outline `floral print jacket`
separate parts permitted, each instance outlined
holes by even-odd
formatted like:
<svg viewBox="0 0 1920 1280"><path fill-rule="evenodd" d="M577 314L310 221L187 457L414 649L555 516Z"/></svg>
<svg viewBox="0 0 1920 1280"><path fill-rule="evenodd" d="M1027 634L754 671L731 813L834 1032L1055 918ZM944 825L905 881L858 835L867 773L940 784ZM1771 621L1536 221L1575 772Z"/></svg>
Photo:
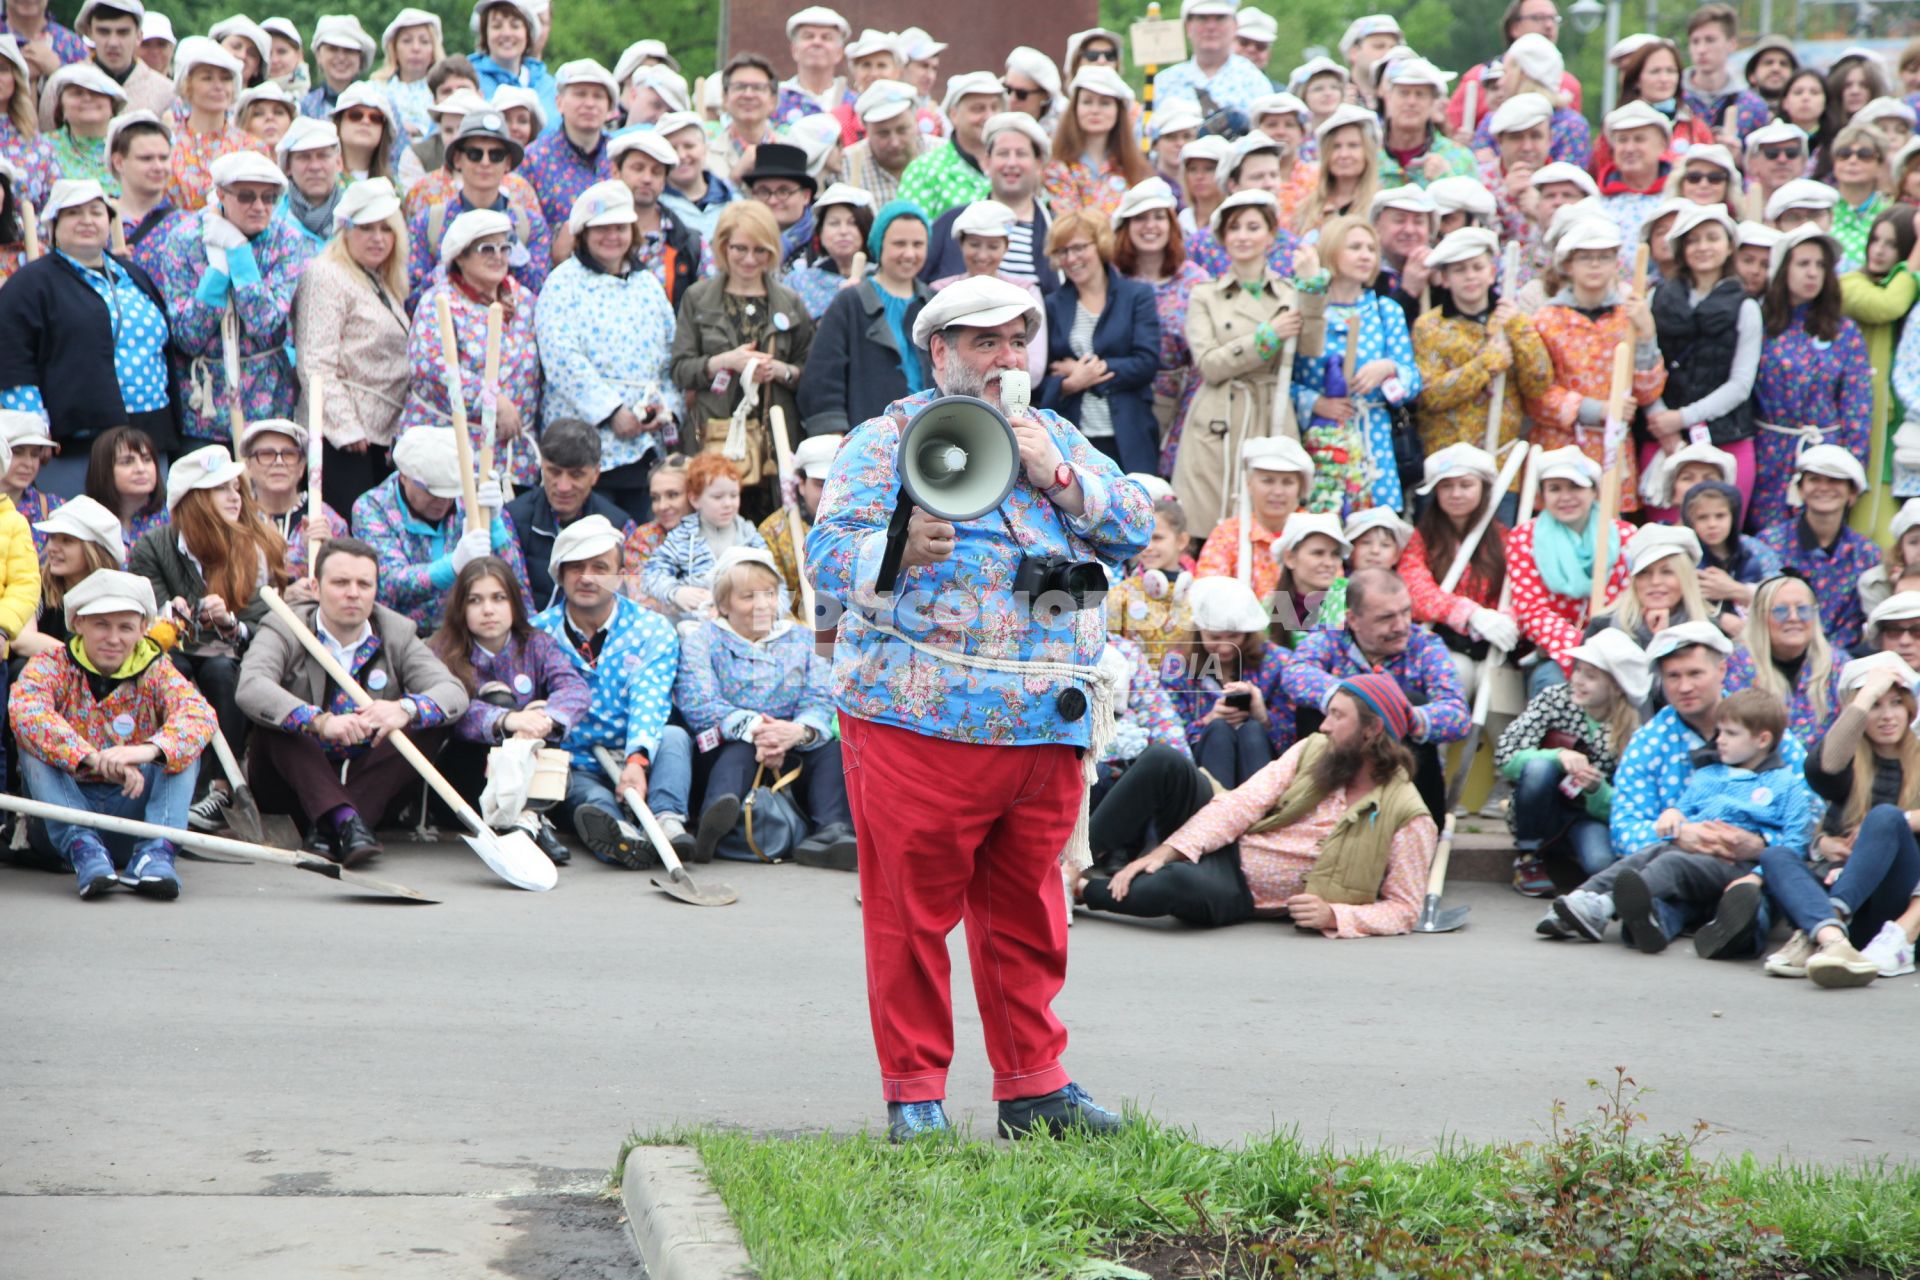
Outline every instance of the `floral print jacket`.
<svg viewBox="0 0 1920 1280"><path fill-rule="evenodd" d="M1792 516L1786 498L1801 438L1774 430L1770 426L1796 431L1812 426L1822 432L1817 442L1841 446L1868 468L1874 393L1873 374L1863 336L1853 320L1842 318L1837 336L1831 342L1813 337L1806 328L1806 306L1793 307L1784 332L1764 338L1754 392L1756 415L1763 425L1755 442L1758 475L1747 515L1747 526L1759 530Z"/></svg>
<svg viewBox="0 0 1920 1280"><path fill-rule="evenodd" d="M829 688L830 664L814 651L811 631L784 617L778 620L769 635L756 642L745 638L723 619L709 619L691 628L683 640L673 701L695 737L712 730L729 741L749 741L753 723L761 717L795 722L813 728L818 735L815 746L834 737L835 717Z"/></svg>
<svg viewBox="0 0 1920 1280"><path fill-rule="evenodd" d="M134 672L111 687L103 698L96 698L90 683L90 671L74 656L81 643L76 637L67 647L34 656L15 680L9 700L9 719L20 746L45 762L88 781L100 780L81 770L84 758L104 748L151 743L160 749L162 767L171 775L196 767L216 728L214 713L205 696L173 666L153 641L142 639L125 668Z"/></svg>
<svg viewBox="0 0 1920 1280"><path fill-rule="evenodd" d="M451 426L451 407L446 384L446 369L437 317L437 298L443 294L448 297L457 341L461 392L476 458L482 446L482 407L488 307L457 281L438 271L414 313L406 351L412 371L395 438L418 426ZM502 282L503 317L499 371L499 393L512 401L521 414L524 436L532 437L540 420L541 386L534 297L509 278ZM496 447L496 458L516 485L524 487L538 482L534 451L529 441L515 440Z"/></svg>

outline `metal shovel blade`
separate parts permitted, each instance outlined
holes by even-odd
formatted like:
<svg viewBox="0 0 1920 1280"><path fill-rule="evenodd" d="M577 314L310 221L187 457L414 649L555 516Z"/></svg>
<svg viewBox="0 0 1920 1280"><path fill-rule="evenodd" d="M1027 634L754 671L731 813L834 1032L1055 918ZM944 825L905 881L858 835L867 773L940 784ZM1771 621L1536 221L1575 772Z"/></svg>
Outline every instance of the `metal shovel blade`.
<svg viewBox="0 0 1920 1280"><path fill-rule="evenodd" d="M707 907L719 907L733 904L738 900L737 892L727 885L721 884L709 889L703 889L696 885L684 868L676 866L665 880L657 876L652 878L651 883L669 895L693 905Z"/></svg>
<svg viewBox="0 0 1920 1280"><path fill-rule="evenodd" d="M549 891L558 884L557 867L524 831L498 833L489 831L481 834L462 836L466 843L498 876L515 887L532 891Z"/></svg>
<svg viewBox="0 0 1920 1280"><path fill-rule="evenodd" d="M250 843L265 845L269 843L266 838L262 816L250 788L244 785L232 787L225 819L230 829L240 838Z"/></svg>
<svg viewBox="0 0 1920 1280"><path fill-rule="evenodd" d="M402 885L342 868L328 859L304 855L296 865L299 869L311 871L376 896L392 897L409 901L432 904L438 901Z"/></svg>
<svg viewBox="0 0 1920 1280"><path fill-rule="evenodd" d="M611 753L605 747L595 747L594 753L611 785L620 788L623 800L653 845L668 875L666 882L654 876L650 883L670 896L693 905L708 907L720 907L734 904L739 897L730 885L722 884L703 890L694 882L675 852L669 839L644 801L633 789L621 786L619 768Z"/></svg>
<svg viewBox="0 0 1920 1280"><path fill-rule="evenodd" d="M1471 910L1470 906L1464 905L1442 909L1438 895L1429 895L1424 904L1419 920L1413 931L1424 933L1440 933L1456 931L1466 923Z"/></svg>

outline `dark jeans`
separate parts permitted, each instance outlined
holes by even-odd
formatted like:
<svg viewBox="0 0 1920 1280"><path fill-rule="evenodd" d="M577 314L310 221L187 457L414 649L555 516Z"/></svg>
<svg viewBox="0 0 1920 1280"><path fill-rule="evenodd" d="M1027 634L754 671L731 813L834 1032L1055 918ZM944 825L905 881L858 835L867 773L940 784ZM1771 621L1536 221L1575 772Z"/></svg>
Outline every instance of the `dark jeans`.
<svg viewBox="0 0 1920 1280"><path fill-rule="evenodd" d="M225 655L190 656L175 649L169 656L181 674L196 685L212 706L220 729L237 758L243 753L250 723L236 702L240 659ZM205 783L225 776L216 757L211 768L202 770L203 792Z"/></svg>
<svg viewBox="0 0 1920 1280"><path fill-rule="evenodd" d="M1275 759L1265 726L1250 718L1236 727L1223 720L1216 720L1204 729L1194 749L1195 762L1230 790L1237 787Z"/></svg>
<svg viewBox="0 0 1920 1280"><path fill-rule="evenodd" d="M1164 840L1213 799L1213 788L1198 767L1170 747L1154 746L1141 755L1113 786L1091 817L1090 840L1095 859L1115 850L1136 845L1151 828ZM1254 903L1240 868L1237 845L1205 854L1196 864L1180 859L1150 874L1135 876L1124 901L1114 901L1105 876L1088 879L1082 900L1090 908L1140 917L1172 916L1196 927L1220 927L1253 918Z"/></svg>
<svg viewBox="0 0 1920 1280"><path fill-rule="evenodd" d="M1883 924L1904 913L1920 880L1920 849L1902 811L1892 804L1873 807L1862 823L1851 854L1833 885L1824 885L1803 859L1785 849L1769 848L1760 856L1767 893L1794 924L1812 937L1826 924L1844 927L1855 947L1871 941Z"/></svg>
<svg viewBox="0 0 1920 1280"><path fill-rule="evenodd" d="M1587 876L1596 875L1616 860L1607 825L1587 815L1583 802L1567 798L1558 787L1565 773L1556 760L1540 759L1528 762L1515 782L1512 801L1513 829L1520 852L1544 858L1565 857L1573 859Z"/></svg>
<svg viewBox="0 0 1920 1280"><path fill-rule="evenodd" d="M325 502L350 523L353 505L358 497L383 483L394 471L388 447L369 443L363 452L344 451L329 443L323 443L322 495Z"/></svg>
<svg viewBox="0 0 1920 1280"><path fill-rule="evenodd" d="M786 773L797 763L802 773L787 790L795 797L815 830L834 824L852 828L839 741L831 740L811 750L791 753L779 772ZM721 745L714 754L706 782L704 806L710 806L720 796L744 797L751 788L757 770L753 744L732 740ZM762 778L769 787L775 779L770 773Z"/></svg>
<svg viewBox="0 0 1920 1280"><path fill-rule="evenodd" d="M1631 869L1643 876L1652 897L1655 918L1669 941L1709 921L1715 913L1724 890L1734 880L1753 871L1755 861L1728 861L1714 856L1689 852L1664 842L1612 863L1580 885L1581 889L1608 895L1622 871ZM1757 938L1765 938L1770 923L1764 904L1756 928Z"/></svg>
<svg viewBox="0 0 1920 1280"><path fill-rule="evenodd" d="M621 508L638 526L651 520L650 476L657 462L657 458L650 456L643 460L602 471L594 485L595 492Z"/></svg>

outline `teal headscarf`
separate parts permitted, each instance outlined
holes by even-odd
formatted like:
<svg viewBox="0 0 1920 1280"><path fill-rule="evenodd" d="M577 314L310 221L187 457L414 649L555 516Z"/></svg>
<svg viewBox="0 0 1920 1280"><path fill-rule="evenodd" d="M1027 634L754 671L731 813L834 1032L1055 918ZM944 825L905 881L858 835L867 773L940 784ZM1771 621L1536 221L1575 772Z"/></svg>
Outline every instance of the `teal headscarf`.
<svg viewBox="0 0 1920 1280"><path fill-rule="evenodd" d="M913 200L895 199L882 206L877 212L868 238L867 251L872 270L878 270L886 232L891 223L900 217L910 217L921 222L924 228L930 228L931 221L921 207Z"/></svg>

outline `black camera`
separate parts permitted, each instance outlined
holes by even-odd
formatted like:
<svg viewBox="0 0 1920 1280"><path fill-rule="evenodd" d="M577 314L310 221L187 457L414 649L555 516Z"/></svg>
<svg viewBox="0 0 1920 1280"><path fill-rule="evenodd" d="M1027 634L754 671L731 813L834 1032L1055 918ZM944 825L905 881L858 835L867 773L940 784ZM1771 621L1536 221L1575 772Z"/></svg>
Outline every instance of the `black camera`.
<svg viewBox="0 0 1920 1280"><path fill-rule="evenodd" d="M1022 557L1017 569L1013 585L1014 592L1038 604L1046 597L1064 596L1072 601L1071 610L1059 608L1057 598L1047 602L1055 613L1082 610L1097 604L1108 590L1108 578L1102 565L1093 561L1079 561L1056 555L1028 555Z"/></svg>

